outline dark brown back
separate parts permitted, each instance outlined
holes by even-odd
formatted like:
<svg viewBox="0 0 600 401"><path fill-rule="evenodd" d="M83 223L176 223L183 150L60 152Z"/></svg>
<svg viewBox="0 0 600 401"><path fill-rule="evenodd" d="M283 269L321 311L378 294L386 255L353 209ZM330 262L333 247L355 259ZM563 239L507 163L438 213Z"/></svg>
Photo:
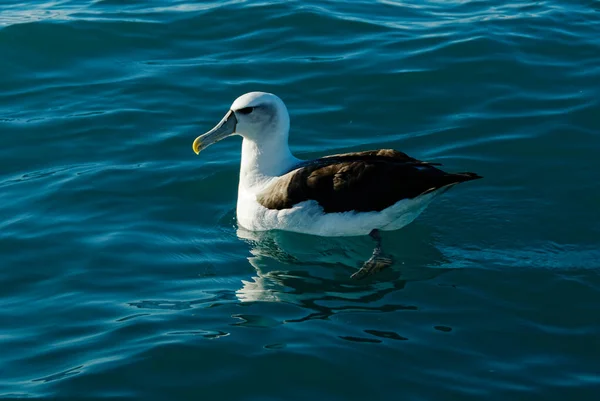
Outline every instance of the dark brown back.
<svg viewBox="0 0 600 401"><path fill-rule="evenodd" d="M429 191L453 184L482 177L472 173L463 173L449 174L437 168L432 164L417 160L399 151L384 149L335 155L304 162L279 179L257 197L258 202L267 208L280 210L290 208L296 204L308 200L314 200L320 204L326 213L354 211L361 212L380 211L403 199L414 198Z"/></svg>

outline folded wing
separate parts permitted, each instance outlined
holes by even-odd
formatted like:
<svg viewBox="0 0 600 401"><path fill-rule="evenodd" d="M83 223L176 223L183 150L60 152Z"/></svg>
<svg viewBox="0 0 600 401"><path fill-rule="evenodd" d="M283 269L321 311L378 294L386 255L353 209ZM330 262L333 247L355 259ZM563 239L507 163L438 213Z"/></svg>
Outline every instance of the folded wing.
<svg viewBox="0 0 600 401"><path fill-rule="evenodd" d="M279 179L257 196L258 202L267 208L280 210L290 208L303 201L313 200L319 203L326 213L346 212L351 211L361 212L380 211L404 199L411 199L440 188L481 177L473 173L447 173L434 166L439 165L420 161L396 150L384 149L334 155L304 162Z"/></svg>

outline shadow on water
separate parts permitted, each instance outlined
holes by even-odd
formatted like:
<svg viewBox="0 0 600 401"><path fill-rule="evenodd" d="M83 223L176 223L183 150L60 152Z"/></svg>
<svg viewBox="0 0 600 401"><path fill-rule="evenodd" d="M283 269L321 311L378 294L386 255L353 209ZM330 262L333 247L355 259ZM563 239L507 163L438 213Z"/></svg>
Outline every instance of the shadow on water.
<svg viewBox="0 0 600 401"><path fill-rule="evenodd" d="M281 302L295 304L311 311L309 315L289 322L313 319L326 319L338 312L349 310L374 310L388 312L407 309L416 309L416 306L380 303L387 295L402 289L411 281L430 280L452 269L441 267L449 262L432 243L432 237L425 227L414 225L404 231L384 233L384 249L394 257L395 265L377 275L358 281L349 278L370 255L375 244L369 237L327 238L284 232L251 232L241 228L237 230L238 237L248 243L252 255L247 259L257 273L247 280L242 280L242 287L235 292L240 302Z"/></svg>
<svg viewBox="0 0 600 401"><path fill-rule="evenodd" d="M231 224L236 219L229 213L221 219L221 228L230 235L233 242L240 242L251 253L247 258L253 272L236 265L234 274L216 278L203 276L201 296L195 293L194 299L154 299L129 302L129 306L139 309L178 311L199 308L229 308L235 304L246 307L255 307L253 314L240 314L231 308L232 316L243 321L235 322L236 326L267 327L272 322L270 304L285 304L297 306L301 309L300 315L280 317L278 322L295 323L318 320L328 320L337 313L352 312L389 312L418 310L417 306L402 301L395 293L403 289L412 282L430 280L454 269L449 267L451 261L435 246L435 235L428 226L414 223L399 231L383 233L383 246L386 253L391 254L395 261L393 266L373 276L360 280L354 280L349 277L371 256L375 243L369 236L328 238L282 231L252 232ZM122 319L131 319L145 314L137 313ZM239 259L240 248L236 246L234 252Z"/></svg>

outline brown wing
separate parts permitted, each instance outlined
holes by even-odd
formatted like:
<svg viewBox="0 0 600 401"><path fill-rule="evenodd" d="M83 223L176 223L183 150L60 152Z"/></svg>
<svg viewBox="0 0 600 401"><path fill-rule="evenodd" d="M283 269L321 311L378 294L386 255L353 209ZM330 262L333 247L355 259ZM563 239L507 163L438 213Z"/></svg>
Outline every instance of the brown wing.
<svg viewBox="0 0 600 401"><path fill-rule="evenodd" d="M437 168L432 164L415 159L399 151L385 149L334 155L303 163L279 179L267 189L258 195L257 200L265 207L278 210L290 208L298 203L309 200L315 200L321 205L326 213L353 211L361 212L380 211L403 199L414 198L426 192L452 184L479 178L478 174L468 173L449 174Z"/></svg>

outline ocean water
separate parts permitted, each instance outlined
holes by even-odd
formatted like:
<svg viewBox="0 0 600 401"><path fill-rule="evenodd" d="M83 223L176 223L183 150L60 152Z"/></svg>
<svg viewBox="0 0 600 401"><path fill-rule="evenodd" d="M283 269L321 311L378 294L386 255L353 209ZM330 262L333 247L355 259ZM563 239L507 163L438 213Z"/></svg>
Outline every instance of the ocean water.
<svg viewBox="0 0 600 401"><path fill-rule="evenodd" d="M187 400L597 400L600 386L600 2L591 0L480 1L186 1L152 0L136 2L71 0L17 2L0 0L0 398ZM447 171L475 171L486 178L457 186L435 202L412 224L383 238L396 261L395 266L364 282L348 278L371 253L373 242L367 237L326 239L290 233L250 233L237 226L235 214L241 139L228 138L197 156L191 150L192 140L218 122L236 97L252 90L272 91L285 101L291 114L290 146L298 157L308 158L347 151L393 147L419 159L442 163Z"/></svg>

